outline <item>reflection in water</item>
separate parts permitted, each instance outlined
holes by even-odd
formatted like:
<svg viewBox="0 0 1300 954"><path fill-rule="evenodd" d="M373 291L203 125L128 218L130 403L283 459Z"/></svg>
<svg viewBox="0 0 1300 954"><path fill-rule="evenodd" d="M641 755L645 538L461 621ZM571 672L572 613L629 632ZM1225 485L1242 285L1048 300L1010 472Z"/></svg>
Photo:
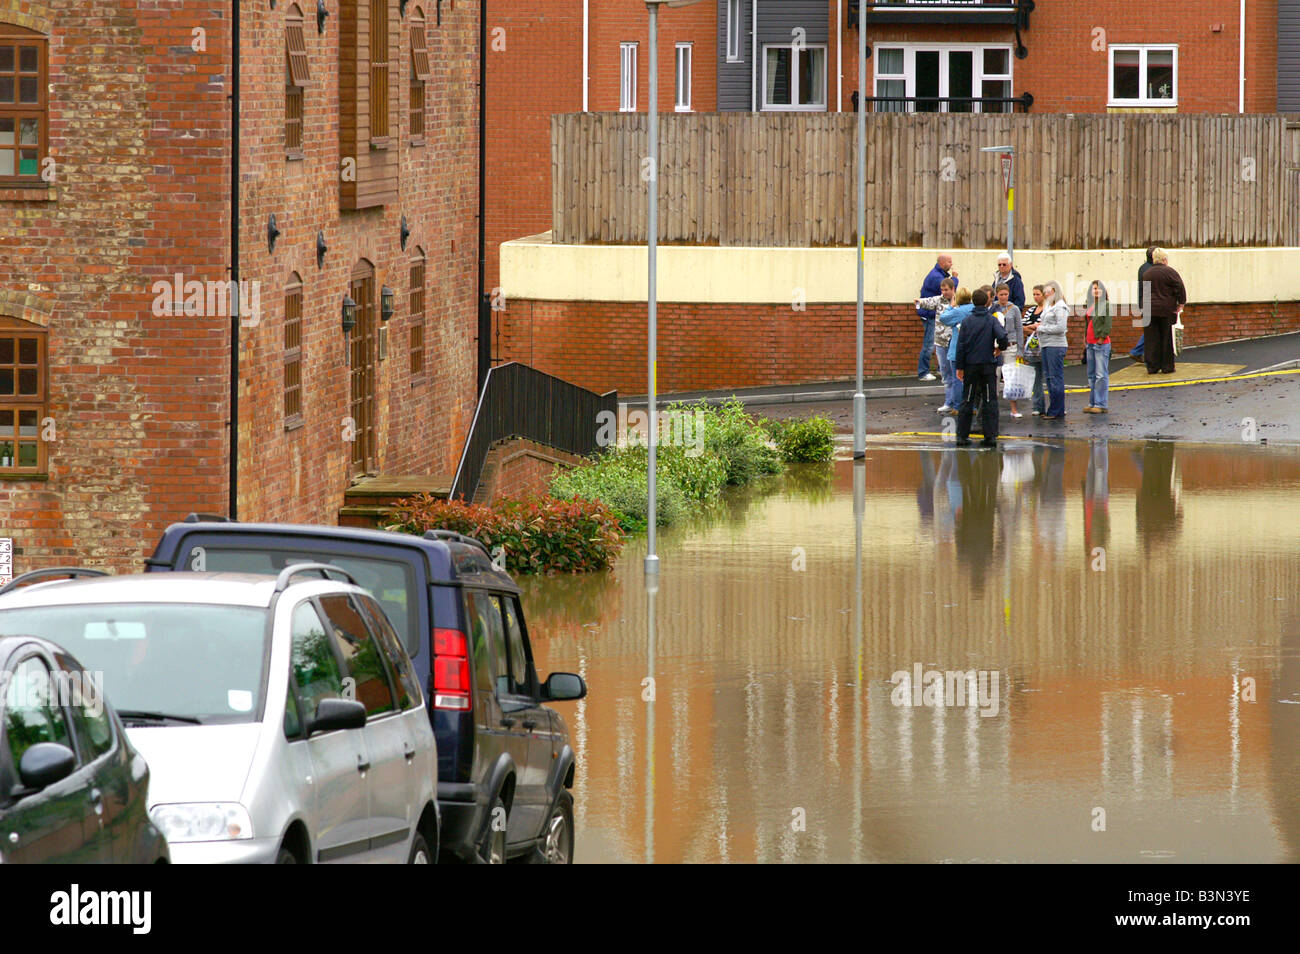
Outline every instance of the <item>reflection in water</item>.
<svg viewBox="0 0 1300 954"><path fill-rule="evenodd" d="M1135 860L1300 860L1300 612L1300 454L1290 450L1092 443L1011 443L996 453L938 447L873 445L865 462L802 469L764 491L739 494L710 519L660 536L661 590L650 599L640 571L645 542L633 540L615 570L597 577L526 580L526 604L540 670L580 670L591 684L590 698L566 709L580 760L577 787L579 860L662 861ZM984 717L970 704L894 705L890 674L913 668L999 674L1002 697L995 716ZM642 699L646 675L654 676L657 703ZM1105 810L1106 832L1092 831L1097 808Z"/></svg>

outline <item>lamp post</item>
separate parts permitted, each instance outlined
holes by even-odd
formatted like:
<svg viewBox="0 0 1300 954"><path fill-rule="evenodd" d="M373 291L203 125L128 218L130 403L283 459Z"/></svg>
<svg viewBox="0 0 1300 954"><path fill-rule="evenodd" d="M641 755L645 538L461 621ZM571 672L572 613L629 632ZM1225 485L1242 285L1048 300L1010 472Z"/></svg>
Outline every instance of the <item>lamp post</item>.
<svg viewBox="0 0 1300 954"><path fill-rule="evenodd" d="M865 156L866 134L866 41L865 16L860 12L857 25L859 45L859 70L857 108L857 229L858 234L856 316L856 387L853 400L854 408L854 460L865 460L865 397L863 380L864 342L865 222L866 163Z"/></svg>
<svg viewBox="0 0 1300 954"><path fill-rule="evenodd" d="M1012 146L981 147L981 152L1002 154L1004 186L1007 202L1007 256L1013 256L1014 234L1014 159L1015 151Z"/></svg>
<svg viewBox="0 0 1300 954"><path fill-rule="evenodd" d="M648 548L645 560L646 575L656 575L660 569L656 548L657 500L656 476L658 435L656 366L657 362L657 267L659 122L658 115L658 72L657 68L658 40L658 13L661 6L674 8L692 5L699 0L644 0L649 14L649 131L650 172L648 210L648 513Z"/></svg>

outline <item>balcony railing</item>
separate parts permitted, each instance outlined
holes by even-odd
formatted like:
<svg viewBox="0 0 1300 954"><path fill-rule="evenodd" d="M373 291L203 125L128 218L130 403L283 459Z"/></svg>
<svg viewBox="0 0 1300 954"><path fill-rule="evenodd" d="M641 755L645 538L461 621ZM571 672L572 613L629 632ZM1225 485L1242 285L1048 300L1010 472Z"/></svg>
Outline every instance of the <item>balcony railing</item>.
<svg viewBox="0 0 1300 954"><path fill-rule="evenodd" d="M848 0L847 24L851 28L857 27L861 8L866 7L868 23L940 23L963 24L1005 24L1023 29L1028 27L1028 16L1035 6L1034 0L866 0Z"/></svg>
<svg viewBox="0 0 1300 954"><path fill-rule="evenodd" d="M1034 101L1032 94L1026 92L1017 97L973 97L951 96L944 97L924 96L867 97L866 102L871 105L871 111L878 113L910 113L927 112L996 114L1010 112L1028 112ZM858 96L855 90L851 95L852 108L856 113Z"/></svg>

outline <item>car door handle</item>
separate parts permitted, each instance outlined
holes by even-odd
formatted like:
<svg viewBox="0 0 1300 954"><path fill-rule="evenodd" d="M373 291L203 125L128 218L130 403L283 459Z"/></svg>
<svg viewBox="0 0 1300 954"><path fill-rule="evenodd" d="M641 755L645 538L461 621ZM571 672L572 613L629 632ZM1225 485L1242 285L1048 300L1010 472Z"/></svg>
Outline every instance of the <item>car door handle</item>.
<svg viewBox="0 0 1300 954"><path fill-rule="evenodd" d="M512 727L516 724L516 719L512 717L503 715L500 720L501 724L507 728Z"/></svg>
<svg viewBox="0 0 1300 954"><path fill-rule="evenodd" d="M404 745L404 754L405 758L408 762L413 760L416 754L416 749L407 741Z"/></svg>
<svg viewBox="0 0 1300 954"><path fill-rule="evenodd" d="M533 730L537 724L536 720L531 718L527 718L522 723L524 727L529 730Z"/></svg>
<svg viewBox="0 0 1300 954"><path fill-rule="evenodd" d="M357 768L358 772L363 774L370 769L371 765L370 761L361 755L357 755Z"/></svg>

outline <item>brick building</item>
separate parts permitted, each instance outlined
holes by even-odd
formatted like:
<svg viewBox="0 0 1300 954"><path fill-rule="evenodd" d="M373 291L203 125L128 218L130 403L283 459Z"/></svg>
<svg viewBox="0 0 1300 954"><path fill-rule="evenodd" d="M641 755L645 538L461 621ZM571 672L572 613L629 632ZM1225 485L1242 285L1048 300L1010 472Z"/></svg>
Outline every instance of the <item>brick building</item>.
<svg viewBox="0 0 1300 954"><path fill-rule="evenodd" d="M229 490L231 15L229 0L118 0L96 5L0 0L0 536L14 537L14 573L53 562L136 568L163 526L193 510L226 514ZM315 3L242 4L239 261L241 311L238 502L239 518L334 522L351 478L365 472L428 473L452 470L474 406L479 6L474 0L339 0L319 22Z"/></svg>

